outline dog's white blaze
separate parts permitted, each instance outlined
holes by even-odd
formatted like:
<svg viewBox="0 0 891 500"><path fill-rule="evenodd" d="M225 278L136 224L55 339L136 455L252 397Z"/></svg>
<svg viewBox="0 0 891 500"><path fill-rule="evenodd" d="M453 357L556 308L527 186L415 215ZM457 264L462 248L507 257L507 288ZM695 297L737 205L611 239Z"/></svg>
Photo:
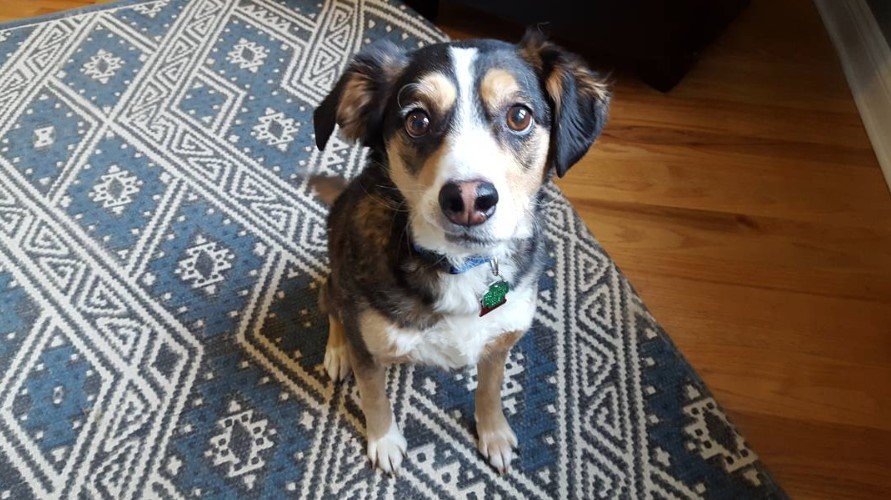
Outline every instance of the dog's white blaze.
<svg viewBox="0 0 891 500"><path fill-rule="evenodd" d="M453 130L446 139L448 150L438 171L438 184L451 180L467 180L475 178L485 178L493 182L498 179L490 179L491 175L486 175L493 165L499 162L499 151L498 144L484 126L475 110L478 95L474 87L475 76L474 65L478 49L469 49L451 48L450 51L458 88L458 100Z"/></svg>
<svg viewBox="0 0 891 500"><path fill-rule="evenodd" d="M474 64L478 52L476 48L460 48L452 47L449 49L458 86L458 93L459 97L458 108L456 117L457 129L460 130L470 125L474 114L473 110L474 82L475 78L474 71Z"/></svg>

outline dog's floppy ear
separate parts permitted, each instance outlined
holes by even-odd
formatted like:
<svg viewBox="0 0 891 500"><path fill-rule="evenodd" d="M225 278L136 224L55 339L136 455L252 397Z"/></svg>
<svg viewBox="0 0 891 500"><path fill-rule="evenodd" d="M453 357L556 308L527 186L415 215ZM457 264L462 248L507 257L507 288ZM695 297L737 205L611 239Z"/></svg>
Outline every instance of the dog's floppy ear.
<svg viewBox="0 0 891 500"><path fill-rule="evenodd" d="M580 160L594 141L599 136L607 118L610 95L605 79L588 68L580 57L565 50L546 39L539 29L533 27L528 29L518 46L520 54L537 72L552 110L552 126L548 161L559 177L563 177L570 167Z"/></svg>
<svg viewBox="0 0 891 500"><path fill-rule="evenodd" d="M380 135L386 100L391 87L406 64L406 57L403 51L390 42L384 41L367 46L355 56L333 89L314 112L313 119L317 147L321 150L325 147L334 129L335 124L339 125L344 136L353 141L360 140L368 145L375 143L375 137Z"/></svg>

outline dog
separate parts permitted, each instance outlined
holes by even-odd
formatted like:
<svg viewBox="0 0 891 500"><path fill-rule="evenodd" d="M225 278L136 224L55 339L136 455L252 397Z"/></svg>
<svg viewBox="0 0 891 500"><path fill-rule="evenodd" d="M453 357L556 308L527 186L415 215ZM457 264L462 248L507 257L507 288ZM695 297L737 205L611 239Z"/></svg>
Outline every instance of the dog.
<svg viewBox="0 0 891 500"><path fill-rule="evenodd" d="M498 472L507 472L519 443L502 410L501 390L508 351L532 325L546 248L541 226L541 189L555 174L561 177L587 152L605 124L611 94L603 77L587 67L580 57L566 51L532 28L517 45L489 39L436 44L406 52L389 43L373 43L357 54L313 116L317 148L323 149L337 126L344 137L369 147L367 166L334 200L328 220L331 273L321 291L320 304L331 322L323 366L335 382L354 374L366 423L368 456L373 466L393 474L400 468L407 447L386 394L385 369L394 363L419 363L453 369L476 365L475 417L479 451Z"/></svg>

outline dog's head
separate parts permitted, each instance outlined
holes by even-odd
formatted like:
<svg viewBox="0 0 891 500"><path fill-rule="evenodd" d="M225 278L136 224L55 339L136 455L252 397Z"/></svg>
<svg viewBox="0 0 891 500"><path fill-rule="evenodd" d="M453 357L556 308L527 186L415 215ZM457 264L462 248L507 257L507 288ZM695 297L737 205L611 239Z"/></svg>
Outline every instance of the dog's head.
<svg viewBox="0 0 891 500"><path fill-rule="evenodd" d="M552 171L561 177L582 157L601 131L607 115L609 93L604 81L578 58L546 40L536 31L530 30L518 45L490 40L437 44L407 53L388 43L372 45L357 55L333 90L315 111L314 120L317 146L324 148L337 123L345 136L377 150L386 158L390 177L407 202L413 239L422 247L453 257L495 251L514 238L530 237L533 229L535 196Z"/></svg>

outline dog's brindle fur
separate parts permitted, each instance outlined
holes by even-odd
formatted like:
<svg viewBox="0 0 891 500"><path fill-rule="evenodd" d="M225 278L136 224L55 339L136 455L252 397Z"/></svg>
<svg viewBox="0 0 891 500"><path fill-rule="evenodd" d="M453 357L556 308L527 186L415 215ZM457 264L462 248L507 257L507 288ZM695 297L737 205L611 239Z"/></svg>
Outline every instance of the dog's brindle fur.
<svg viewBox="0 0 891 500"><path fill-rule="evenodd" d="M479 380L476 396L476 417L480 451L502 472L508 469L517 441L502 411L500 391L507 352L530 326L545 252L539 221L540 188L554 172L561 177L586 152L604 125L609 97L602 79L576 58L531 30L517 46L490 40L437 44L407 54L390 44L376 44L359 53L314 115L317 145L323 149L337 124L346 138L362 141L370 150L368 165L335 201L328 220L331 274L320 298L331 324L325 366L333 380L343 379L351 369L356 377L366 418L369 458L383 470L394 473L400 465L407 445L396 424L385 390L385 366L400 362L424 362L451 368L477 363ZM472 228L458 227L444 219L435 200L441 186L449 180L490 180L500 193L496 212L487 222ZM449 267L474 254L497 257L502 278L511 284L507 304L484 317L478 317L478 298L494 277L485 265L455 276L448 273ZM504 125L507 110L518 104L526 107L534 119L527 130L517 132ZM414 138L405 131L406 114L419 109L430 115L428 134Z"/></svg>

